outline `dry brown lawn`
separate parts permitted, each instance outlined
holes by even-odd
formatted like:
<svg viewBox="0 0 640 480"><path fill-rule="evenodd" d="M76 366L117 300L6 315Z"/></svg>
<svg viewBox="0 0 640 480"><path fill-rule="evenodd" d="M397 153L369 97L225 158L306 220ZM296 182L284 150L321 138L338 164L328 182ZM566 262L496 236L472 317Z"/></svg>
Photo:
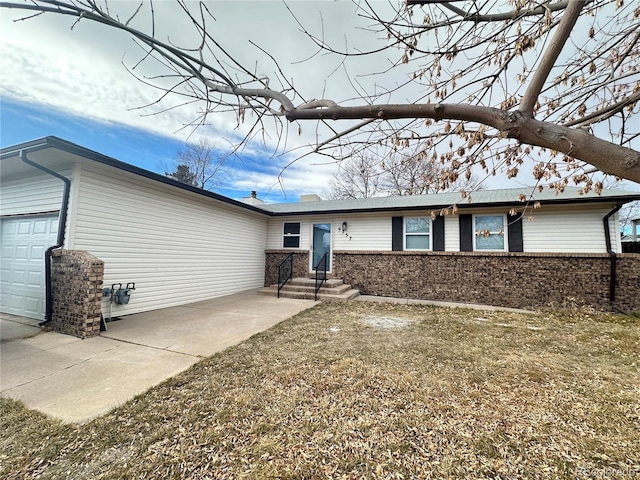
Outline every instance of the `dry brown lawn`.
<svg viewBox="0 0 640 480"><path fill-rule="evenodd" d="M213 479L464 478L536 479L640 478L640 318L590 313L546 313L532 315L351 302L322 304L199 364L99 419L82 426L60 424L9 400L0 400L0 478L121 479L209 478Z"/></svg>

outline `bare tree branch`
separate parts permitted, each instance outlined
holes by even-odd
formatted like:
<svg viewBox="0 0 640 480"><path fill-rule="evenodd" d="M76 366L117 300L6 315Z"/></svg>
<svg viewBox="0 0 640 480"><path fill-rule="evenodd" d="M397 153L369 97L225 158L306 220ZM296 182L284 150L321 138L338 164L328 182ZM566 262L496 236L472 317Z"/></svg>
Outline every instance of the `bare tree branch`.
<svg viewBox="0 0 640 480"><path fill-rule="evenodd" d="M478 23L483 22L498 22L528 16L535 16L543 14L547 11L560 11L565 9L573 1L569 0L560 1L538 6L527 10L515 10L494 14L483 15L470 13L453 5L453 2L448 2L440 0L406 0L407 6L429 4L441 4L448 9L460 16L463 21L469 21Z"/></svg>
<svg viewBox="0 0 640 480"><path fill-rule="evenodd" d="M180 47L156 31L157 5L143 2L126 8L88 0L37 0L0 2L0 7L28 12L23 21L40 14L69 16L77 22L96 22L132 35L144 54L136 66L148 61L163 67L165 73L146 77L136 72L137 79L160 91L154 107L173 95L185 105L200 101L202 107L189 126L203 125L210 114L234 112L238 128L246 121L238 140L246 145L257 138L274 143L288 157L302 148L299 141L290 146L286 119L291 122L315 121L314 139L301 156L321 155L336 159L364 156L373 149L386 150L388 155L411 148L428 153L419 157L446 165L441 174L450 179L480 167L488 176L502 169L509 179L516 176L527 158L537 181L547 180L561 187L570 179L589 188L596 184L591 178L594 166L598 171L640 182L640 153L636 147L640 132L640 70L640 36L637 5L603 0L509 2L511 11L501 11L507 2L409 0L390 12L386 2L355 1L358 20L367 19L372 36L387 36L386 45L372 42L369 50L351 47L347 41L337 49L326 36L321 18L322 34L314 34L294 11L295 5L285 5L304 39L312 40L318 49L309 59L327 53L337 60L329 74L346 76L353 93L332 98L323 91L308 92L304 80L295 82L281 67L276 54L254 43L257 53L266 55L276 68L271 80L255 67L247 68L233 50L225 47L215 28L212 4L198 3L198 11L185 0L176 1L193 28L193 45ZM349 61L387 52L387 57L366 75L352 76ZM151 16L150 35L133 27L137 19L146 14ZM533 150L544 158L534 161ZM338 120L350 122L338 129ZM371 88L365 84L374 77Z"/></svg>
<svg viewBox="0 0 640 480"><path fill-rule="evenodd" d="M586 2L583 0L575 0L570 2L566 9L558 27L537 68L521 101L520 110L528 114L533 114L533 109L539 95L548 77L573 29L582 9Z"/></svg>
<svg viewBox="0 0 640 480"><path fill-rule="evenodd" d="M640 89L639 91L617 102L602 109L595 111L591 114L580 118L574 121L567 122L563 125L569 127L589 124L593 120L601 121L610 117L622 111L626 107L628 107L640 101Z"/></svg>

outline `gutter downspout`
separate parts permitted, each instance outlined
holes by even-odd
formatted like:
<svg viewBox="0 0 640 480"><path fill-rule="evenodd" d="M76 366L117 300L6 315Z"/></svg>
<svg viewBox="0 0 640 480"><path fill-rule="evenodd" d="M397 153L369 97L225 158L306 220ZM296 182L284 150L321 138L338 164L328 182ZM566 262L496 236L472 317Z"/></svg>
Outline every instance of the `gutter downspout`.
<svg viewBox="0 0 640 480"><path fill-rule="evenodd" d="M616 290L616 263L617 265L616 256L616 252L613 251L611 241L609 222L609 218L622 208L623 204L622 202L618 202L616 207L603 217L605 239L607 252L610 256L610 273L609 296L609 301L611 306L614 306Z"/></svg>
<svg viewBox="0 0 640 480"><path fill-rule="evenodd" d="M45 317L44 321L40 322L38 326L44 326L52 321L53 308L52 295L51 262L52 251L63 246L64 243L68 201L71 184L71 180L48 168L38 164L27 158L26 152L22 149L19 154L20 158L23 162L36 168L63 181L65 185L59 217L59 222L58 235L56 245L50 246L45 253L45 284L46 302Z"/></svg>

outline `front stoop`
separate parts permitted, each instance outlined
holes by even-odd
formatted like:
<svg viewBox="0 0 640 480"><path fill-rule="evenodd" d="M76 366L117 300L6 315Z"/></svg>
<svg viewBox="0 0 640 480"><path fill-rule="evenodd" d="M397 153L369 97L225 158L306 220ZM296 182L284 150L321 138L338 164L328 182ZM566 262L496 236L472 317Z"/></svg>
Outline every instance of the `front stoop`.
<svg viewBox="0 0 640 480"><path fill-rule="evenodd" d="M344 301L353 299L359 295L359 290L353 289L348 284L344 284L343 280L334 278L329 278L318 291L318 300L331 301ZM315 279L299 277L291 280L280 290L280 297L284 298L305 299L314 299L315 283ZM277 296L277 284L257 290L259 295L273 296Z"/></svg>

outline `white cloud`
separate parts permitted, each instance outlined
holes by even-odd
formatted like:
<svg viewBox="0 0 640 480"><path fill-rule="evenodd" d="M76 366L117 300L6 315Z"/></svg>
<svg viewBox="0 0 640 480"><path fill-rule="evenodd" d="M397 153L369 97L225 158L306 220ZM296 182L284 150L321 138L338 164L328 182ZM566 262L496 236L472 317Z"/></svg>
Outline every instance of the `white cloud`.
<svg viewBox="0 0 640 480"><path fill-rule="evenodd" d="M196 118L201 105L170 109L156 115L144 116L180 104L180 97L168 97L159 105L154 104L161 93L134 79L122 64L132 67L143 55L128 34L87 21L74 22L73 18L50 14L15 23L11 20L23 16L24 12L3 10L0 19L0 95L26 102L57 109L81 117L126 125L181 140L205 135L225 150L244 137L253 120L248 114L245 124L238 125L234 114L217 113L207 117L207 125L195 130L184 126ZM305 100L325 96L341 101L357 96L352 86L356 82L371 84L374 80L369 77L357 79L358 75L371 71L377 59L366 58L350 60L340 68L340 59L322 54L312 56L319 49L298 28L281 1L221 1L207 3L216 20L207 22L213 36L232 52L235 59L259 73L269 75L275 88L278 66L255 45L277 58L288 79L292 79ZM342 47L348 38L350 48L369 48L373 46L371 33L356 29L365 25L355 14L355 6L349 2L300 2L290 2L290 7L311 31L337 47ZM191 47L198 41L173 2L156 2L155 7L157 36L180 46ZM328 180L336 169L334 165L312 166L313 156L285 170L283 177L287 190L310 191ZM304 124L300 136L297 127L284 122L282 131L286 136L287 148L296 152L274 161L281 167L289 162L299 150L332 133L324 127L318 129L309 123ZM258 157L280 155L287 151L277 129L267 120L265 135L257 137L243 148L243 154ZM253 188L278 188L278 172L256 174L255 178L238 181L240 187L256 182ZM161 72L153 61L137 67L136 75L150 77ZM138 2L112 2L110 7L119 9L124 19L137 7ZM142 16L133 25L149 30L150 20ZM228 72L235 74L230 59L217 57ZM138 108L152 103L148 109Z"/></svg>
<svg viewBox="0 0 640 480"><path fill-rule="evenodd" d="M0 22L0 69L3 73L0 92L4 96L61 110L77 116L126 125L181 140L206 136L226 152L243 137L254 120L248 113L245 124L238 125L234 114L216 114L207 116L207 125L196 129L183 127L196 118L200 105L171 109L153 116L142 116L180 103L180 98L169 97L160 104L140 111L138 107L156 102L160 92L144 85L129 74L122 64L132 67L141 57L141 51L126 34L88 21L81 21L69 31L74 19L56 15L45 15L18 23L10 21L23 13L4 10ZM277 88L278 67L260 48L277 58L280 66L306 100L326 95L340 102L358 95L351 86L355 82L372 84L373 78L356 79L359 74L371 72L373 59L350 60L340 68L340 59L317 53L318 47L299 30L282 1L220 1L207 4L217 21L207 21L212 34L242 64L272 78L271 86ZM230 188L249 191L256 190L274 195L296 196L301 193L322 192L338 167L322 158L308 157L282 170L288 163L324 135L332 135L322 126L319 130L309 123L302 125L302 134L298 136L298 127L284 122L281 127L282 137L268 119L265 133L242 147L242 154L261 162L261 166L238 165ZM356 29L365 25L355 14L355 6L349 2L291 2L289 6L312 33L341 48L349 38L349 48L369 48L373 46L371 33ZM169 39L175 45L191 47L199 41L173 2L157 2L155 6L157 38ZM137 67L135 74L149 77L161 72L153 61ZM119 9L123 19L138 6L137 2L113 2L110 7ZM142 15L133 25L148 30L150 21ZM229 73L235 73L229 58L217 57Z"/></svg>
<svg viewBox="0 0 640 480"><path fill-rule="evenodd" d="M121 63L132 67L142 56L142 51L133 43L128 34L88 21L81 21L70 31L74 19L50 14L16 23L10 19L23 14L4 9L1 21L2 93L28 101L43 103L102 119L110 119L171 133L193 119L194 107L168 112L149 121L139 117L140 112L127 110L155 101L160 93L139 83L127 73ZM275 80L277 67L267 55L251 42L278 59L284 72L306 99L325 95L338 101L353 97L355 93L339 67L341 59L321 54L297 64L318 50L314 43L300 32L284 7L284 3L277 1L224 1L210 3L209 7L218 20L209 22L213 35L241 64ZM311 29L340 46L347 36L351 45L364 42L368 48L373 47L371 33L355 30L361 21L354 14L354 7L348 2L292 2L291 7ZM185 47L196 46L198 39L184 22L180 23L176 19L184 19L173 2L161 2L155 5L157 37ZM349 74L353 77L371 71L376 59L348 60ZM235 120L233 115L216 115L209 118L215 128L234 132ZM142 76L150 76L162 72L153 60L137 67L136 72ZM123 10L123 16L134 9L136 2L115 2L110 4ZM230 75L234 74L230 60L218 57ZM140 17L139 26L148 31L148 18ZM167 97L170 106L180 101ZM372 84L373 78L358 81ZM210 58L209 62L215 66L216 59Z"/></svg>
<svg viewBox="0 0 640 480"><path fill-rule="evenodd" d="M229 180L228 189L250 192L254 190L258 191L261 197L292 201L297 199L300 194L309 193L315 193L322 194L337 169L335 163L319 163L303 159L289 165L276 159L264 159L259 170L247 171L237 164L238 168Z"/></svg>

